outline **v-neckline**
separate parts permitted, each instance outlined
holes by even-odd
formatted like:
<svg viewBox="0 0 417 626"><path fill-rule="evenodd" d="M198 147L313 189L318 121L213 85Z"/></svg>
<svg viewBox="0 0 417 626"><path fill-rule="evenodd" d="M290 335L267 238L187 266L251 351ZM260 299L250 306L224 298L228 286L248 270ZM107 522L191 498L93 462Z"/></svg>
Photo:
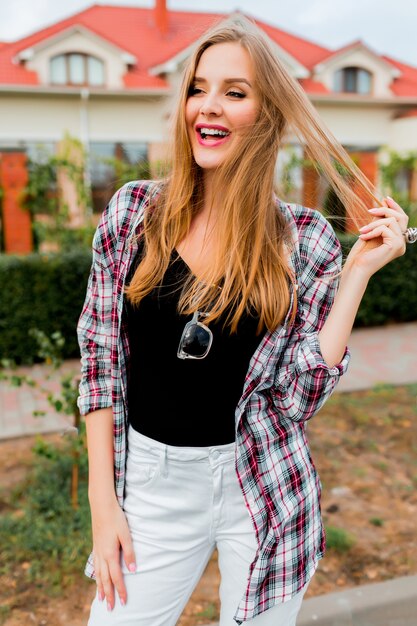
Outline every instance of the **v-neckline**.
<svg viewBox="0 0 417 626"><path fill-rule="evenodd" d="M195 274L191 268L182 256L178 251L176 247L173 248L172 254L176 255L176 258L179 259L186 268L189 273L190 274L195 278L198 280L197 276Z"/></svg>

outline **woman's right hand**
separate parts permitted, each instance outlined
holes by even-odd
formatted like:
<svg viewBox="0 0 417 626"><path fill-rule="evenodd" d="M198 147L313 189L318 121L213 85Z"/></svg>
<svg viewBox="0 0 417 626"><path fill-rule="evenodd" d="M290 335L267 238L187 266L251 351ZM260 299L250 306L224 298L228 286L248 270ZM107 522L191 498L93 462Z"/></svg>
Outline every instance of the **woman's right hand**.
<svg viewBox="0 0 417 626"><path fill-rule="evenodd" d="M118 594L122 605L126 604L127 594L121 568L120 551L122 550L124 560L128 569L132 572L136 571L135 553L125 514L115 499L110 505L99 504L95 506L91 505L93 544L93 554L98 596L99 601L106 600L108 610L110 611L114 608L115 598L115 589Z"/></svg>

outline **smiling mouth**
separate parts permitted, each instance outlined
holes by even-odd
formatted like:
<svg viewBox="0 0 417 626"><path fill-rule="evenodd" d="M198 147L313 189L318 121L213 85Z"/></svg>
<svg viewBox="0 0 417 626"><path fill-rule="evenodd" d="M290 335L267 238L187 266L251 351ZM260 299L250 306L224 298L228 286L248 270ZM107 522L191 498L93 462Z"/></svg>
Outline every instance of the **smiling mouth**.
<svg viewBox="0 0 417 626"><path fill-rule="evenodd" d="M224 131L219 129L200 127L199 129L198 127L198 132L203 140L207 139L208 138L212 138L217 139L226 137L230 135L230 131Z"/></svg>

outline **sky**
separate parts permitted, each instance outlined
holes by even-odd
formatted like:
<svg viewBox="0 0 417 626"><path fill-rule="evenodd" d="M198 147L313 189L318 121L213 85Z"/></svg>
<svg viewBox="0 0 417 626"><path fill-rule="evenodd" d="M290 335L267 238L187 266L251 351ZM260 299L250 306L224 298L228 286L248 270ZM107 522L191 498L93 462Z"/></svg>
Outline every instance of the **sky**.
<svg viewBox="0 0 417 626"><path fill-rule="evenodd" d="M256 17L282 29L332 49L338 48L357 39L362 39L367 45L378 53L387 55L417 67L417 0L224 0L167 0L168 8L173 10L206 11L225 13L238 9L251 16ZM94 4L150 7L154 6L154 0L109 0L105 2L90 0L0 0L0 41L13 41L71 15Z"/></svg>

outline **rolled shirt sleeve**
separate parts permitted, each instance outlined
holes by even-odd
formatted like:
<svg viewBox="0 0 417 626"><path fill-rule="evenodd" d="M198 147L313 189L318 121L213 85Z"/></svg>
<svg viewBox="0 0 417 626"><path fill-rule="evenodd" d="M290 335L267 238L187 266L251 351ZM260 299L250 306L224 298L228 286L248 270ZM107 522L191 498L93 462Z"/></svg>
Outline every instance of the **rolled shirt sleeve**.
<svg viewBox="0 0 417 626"><path fill-rule="evenodd" d="M114 284L112 273L112 261L116 245L114 233L114 214L117 209L118 200L120 195L120 190L112 198L104 211L93 238L93 259L87 286L85 301L77 325L77 333L81 356L81 379L79 387L79 396L77 402L81 415L103 408L112 406L111 362L112 328L112 312L114 304L113 292Z"/></svg>
<svg viewBox="0 0 417 626"><path fill-rule="evenodd" d="M295 421L304 421L310 419L323 405L334 390L340 378L347 370L351 354L346 346L341 362L331 367L326 363L321 352L318 334L330 312L339 284L338 275L341 269L342 253L340 244L331 226L319 212L311 211L312 215L303 226L300 235L300 254L303 265L303 271L298 281L298 309L296 321L292 329L281 365L277 370L273 389L275 406L282 415Z"/></svg>

